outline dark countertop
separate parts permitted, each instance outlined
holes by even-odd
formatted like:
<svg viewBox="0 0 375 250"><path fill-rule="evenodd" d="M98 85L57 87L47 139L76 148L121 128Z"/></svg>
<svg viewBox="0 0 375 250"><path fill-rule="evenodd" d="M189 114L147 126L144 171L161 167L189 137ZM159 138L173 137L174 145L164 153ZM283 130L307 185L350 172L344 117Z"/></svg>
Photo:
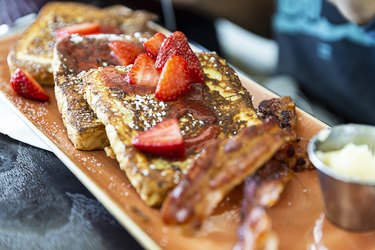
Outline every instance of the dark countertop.
<svg viewBox="0 0 375 250"><path fill-rule="evenodd" d="M89 192L54 154L14 140L0 132L0 249L142 249L138 243L129 234Z"/></svg>

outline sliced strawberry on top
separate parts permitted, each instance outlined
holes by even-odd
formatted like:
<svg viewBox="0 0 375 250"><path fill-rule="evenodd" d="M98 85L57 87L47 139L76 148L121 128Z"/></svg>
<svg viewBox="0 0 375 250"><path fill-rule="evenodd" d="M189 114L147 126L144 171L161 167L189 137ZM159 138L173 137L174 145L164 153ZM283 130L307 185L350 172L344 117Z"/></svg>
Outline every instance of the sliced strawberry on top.
<svg viewBox="0 0 375 250"><path fill-rule="evenodd" d="M162 70L158 84L155 93L155 97L160 100L169 101L175 100L180 96L186 93L189 89L190 85L189 70L187 61L181 56L176 55L172 55L167 61Z"/></svg>
<svg viewBox="0 0 375 250"><path fill-rule="evenodd" d="M185 35L180 31L176 31L164 40L159 50L156 61L155 66L158 70L162 69L169 57L173 55L178 55L183 56L188 63L189 68L190 72L189 74L192 82L197 83L204 83L204 76L203 72L202 67L197 57L190 47L187 39Z"/></svg>
<svg viewBox="0 0 375 250"><path fill-rule="evenodd" d="M121 34L123 33L120 27L116 25L106 24L102 24L101 23L100 28L98 33L107 34Z"/></svg>
<svg viewBox="0 0 375 250"><path fill-rule="evenodd" d="M138 56L134 62L134 64L128 73L129 84L138 85L150 87L156 87L158 83L158 81L160 77L160 73L155 67L155 60L145 53L143 53Z"/></svg>
<svg viewBox="0 0 375 250"><path fill-rule="evenodd" d="M108 44L108 45L112 51L115 57L118 59L122 66L126 66L133 63L139 54L143 53L143 49L139 46L129 41L113 41Z"/></svg>
<svg viewBox="0 0 375 250"><path fill-rule="evenodd" d="M17 68L14 72L11 77L10 84L11 88L19 95L26 98L41 101L47 101L49 100L49 96L47 94L38 82L30 75L25 71L19 68Z"/></svg>
<svg viewBox="0 0 375 250"><path fill-rule="evenodd" d="M183 54L186 50L186 46L188 46L188 42L186 36L181 32L177 31L173 33L170 36L165 39L160 48L159 52L157 56L155 67L158 69L162 69L164 65L168 59L171 55L179 55Z"/></svg>
<svg viewBox="0 0 375 250"><path fill-rule="evenodd" d="M92 34L99 33L100 29L100 25L97 23L82 23L78 24L75 24L61 28L60 28L56 30L56 35L58 39L60 39L68 36L73 34L86 35Z"/></svg>
<svg viewBox="0 0 375 250"><path fill-rule="evenodd" d="M189 45L189 50L185 52L185 53L183 56L188 63L189 68L190 72L190 78L193 83L204 83L204 73L201 64L199 60L195 54L191 49Z"/></svg>
<svg viewBox="0 0 375 250"><path fill-rule="evenodd" d="M162 33L159 32L157 33L145 42L144 42L143 46L147 53L154 58L156 58L160 48L163 42L166 38L166 36Z"/></svg>
<svg viewBox="0 0 375 250"><path fill-rule="evenodd" d="M173 119L164 120L163 122L159 123L150 129L146 131L139 133L132 141L133 146L142 151L151 154L159 156L171 158L176 159L182 159L185 155L185 147L184 142L182 137L177 119L173 118Z"/></svg>

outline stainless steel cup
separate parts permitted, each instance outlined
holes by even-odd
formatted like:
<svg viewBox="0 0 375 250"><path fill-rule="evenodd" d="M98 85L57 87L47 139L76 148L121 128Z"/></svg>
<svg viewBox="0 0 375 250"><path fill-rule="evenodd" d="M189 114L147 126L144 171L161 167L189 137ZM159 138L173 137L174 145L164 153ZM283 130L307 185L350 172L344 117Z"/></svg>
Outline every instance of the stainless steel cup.
<svg viewBox="0 0 375 250"><path fill-rule="evenodd" d="M360 145L367 144L371 150L375 150L375 127L366 125L349 124L347 125L342 125L327 129L321 131L310 140L308 147L308 154L311 161L318 170L320 184L325 206L325 212L330 221L343 228L352 231L366 231L375 230L375 181L361 181L341 176L323 163L316 155L316 151L327 152L342 149L346 144L351 143ZM361 164L360 158L357 165Z"/></svg>

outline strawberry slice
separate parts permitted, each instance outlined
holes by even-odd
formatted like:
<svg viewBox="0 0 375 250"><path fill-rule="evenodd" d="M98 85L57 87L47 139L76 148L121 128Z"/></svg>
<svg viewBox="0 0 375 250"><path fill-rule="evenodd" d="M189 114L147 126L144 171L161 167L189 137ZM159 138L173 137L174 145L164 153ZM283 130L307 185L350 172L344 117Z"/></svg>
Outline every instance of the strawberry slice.
<svg viewBox="0 0 375 250"><path fill-rule="evenodd" d="M123 33L120 27L116 25L106 24L100 24L99 32L97 33L108 34L121 34Z"/></svg>
<svg viewBox="0 0 375 250"><path fill-rule="evenodd" d="M163 122L159 123L150 129L146 131L139 133L132 141L133 146L142 151L151 154L164 157L176 159L182 159L185 155L185 147L184 142L182 137L177 119L173 118L173 119L164 120Z"/></svg>
<svg viewBox="0 0 375 250"><path fill-rule="evenodd" d="M199 60L190 47L186 37L182 32L176 31L164 40L159 50L156 61L155 66L158 70L162 69L169 57L173 55L178 55L183 56L188 63L189 68L190 72L189 74L192 82L197 83L204 83L204 76L201 64L200 64Z"/></svg>
<svg viewBox="0 0 375 250"><path fill-rule="evenodd" d="M17 68L14 72L11 77L10 84L11 88L19 95L26 98L41 101L48 101L49 97L45 91L37 81L30 75L25 71L19 68Z"/></svg>
<svg viewBox="0 0 375 250"><path fill-rule="evenodd" d="M57 29L56 31L56 35L58 39L61 39L73 34L86 35L92 34L99 33L100 29L100 25L97 23L81 23L79 24L75 24L61 28Z"/></svg>
<svg viewBox="0 0 375 250"><path fill-rule="evenodd" d="M166 36L162 33L159 32L157 33L145 42L144 42L143 46L146 51L151 57L156 58L158 54L160 48L163 42L166 38Z"/></svg>
<svg viewBox="0 0 375 250"><path fill-rule="evenodd" d="M175 100L181 95L185 94L189 89L190 85L189 70L187 61L181 56L176 55L172 55L167 61L162 70L158 84L155 93L155 97L163 101L170 101Z"/></svg>
<svg viewBox="0 0 375 250"><path fill-rule="evenodd" d="M158 83L158 81L160 77L160 73L155 67L155 60L147 54L143 53L138 56L134 62L134 64L130 70L128 74L129 83L134 85L138 85L150 87L156 87Z"/></svg>
<svg viewBox="0 0 375 250"><path fill-rule="evenodd" d="M113 41L108 44L114 55L119 61L121 65L126 66L133 63L139 54L143 53L143 49L139 46L129 41Z"/></svg>

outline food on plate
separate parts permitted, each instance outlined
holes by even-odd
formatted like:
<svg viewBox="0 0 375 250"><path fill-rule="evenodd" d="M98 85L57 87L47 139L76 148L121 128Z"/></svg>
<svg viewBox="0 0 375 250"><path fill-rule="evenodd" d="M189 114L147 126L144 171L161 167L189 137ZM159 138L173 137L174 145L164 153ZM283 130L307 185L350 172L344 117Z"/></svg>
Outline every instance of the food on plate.
<svg viewBox="0 0 375 250"><path fill-rule="evenodd" d="M144 52L141 46L132 42L126 40L122 41L116 40L117 41L112 41L108 43L109 48L111 49L113 54L118 60L122 66L126 66L130 64L133 64L135 60L138 56Z"/></svg>
<svg viewBox="0 0 375 250"><path fill-rule="evenodd" d="M289 182L293 177L292 171L300 172L298 171L308 170L313 168L301 143L301 139L295 141L291 141L283 145L281 149L276 152L273 157L252 175L248 176L244 182L242 206L241 207L241 223L238 230L239 240L235 248L236 250L247 249L277 249L278 243L278 237L272 228L272 221L266 210L274 205L279 199L281 194ZM295 109L295 105L290 97L281 97L262 101L259 105L258 109L258 113L263 120L273 119L278 122L279 126L292 134L296 134L297 115Z"/></svg>
<svg viewBox="0 0 375 250"><path fill-rule="evenodd" d="M168 196L162 207L162 214L164 222L168 224L174 224L186 226L188 230L198 228L205 218L209 216L220 201L236 186L244 181L246 177L253 174L256 170L262 166L288 141L295 140L295 136L285 130L281 129L277 123L273 121L267 121L261 124L252 126L245 128L237 135L231 138L227 139L218 140L208 145L194 162L190 170Z"/></svg>
<svg viewBox="0 0 375 250"><path fill-rule="evenodd" d="M241 206L241 223L238 229L239 240L235 248L236 250L257 249L277 249L278 241L277 235L272 228L272 221L270 217L267 213L266 209L274 205L279 199L287 184L292 177L291 171L287 165L277 160L274 158L269 161L252 175L246 178L244 182L243 194L243 198ZM267 248L267 246L272 246L276 246L273 248Z"/></svg>
<svg viewBox="0 0 375 250"><path fill-rule="evenodd" d="M11 88L19 95L21 96L29 99L33 99L39 101L48 101L49 97L45 91L35 79L29 74L25 71L19 68L17 68L14 72L11 77L10 84Z"/></svg>
<svg viewBox="0 0 375 250"><path fill-rule="evenodd" d="M317 151L316 154L321 161L333 171L339 175L347 178L352 180L373 181L375 180L375 157L374 153L367 144L359 145L353 143L349 143L339 150L323 152L321 151Z"/></svg>
<svg viewBox="0 0 375 250"><path fill-rule="evenodd" d="M225 61L214 52L193 52L185 35L179 30L167 36L150 29L146 23L154 17L142 11L133 11L120 6L101 9L77 3L51 3L44 7L37 20L21 37L12 49L8 57L8 62L13 72L11 86L19 95L42 101L48 100L48 96L33 77L42 83L51 84L51 72L55 85L55 96L69 138L77 149L87 150L102 149L117 160L134 188L147 205L162 206L161 215L166 224L182 226L190 231L198 228L213 211L220 201L236 186L244 181L244 198L242 204L238 247L242 249L262 247L270 244L277 245L277 234L273 232L271 219L267 214L267 209L277 202L282 192L295 172L311 169L311 165L306 156L305 144L296 133L297 118L293 101L289 97L275 98L261 102L257 111L253 106L252 97L242 85L236 73ZM23 65L23 70L16 68Z"/></svg>
<svg viewBox="0 0 375 250"><path fill-rule="evenodd" d="M56 29L55 33L56 35L56 40L61 39L69 36L75 34L82 35L86 35L98 33L100 32L100 27L99 23L95 22L91 22L93 23L83 23L75 24Z"/></svg>
<svg viewBox="0 0 375 250"><path fill-rule="evenodd" d="M189 91L191 83L189 74L190 72L188 66L188 62L181 56L176 55L172 55L167 61L162 69L161 73L155 92L155 96L158 100L165 101L172 101L177 100L180 96L185 94Z"/></svg>
<svg viewBox="0 0 375 250"><path fill-rule="evenodd" d="M120 65L118 58L111 53L110 45L115 43L125 42L139 48L150 34L144 33L142 34L138 33L137 37L133 35L124 35L102 34L86 36L74 35L64 38L57 42L54 51L53 70L55 85L55 94L59 110L62 115L63 122L67 129L69 138L77 149L86 150L101 149L108 145L108 140L104 129L104 125L100 122L83 97L84 93L83 87L85 79L77 77L80 72L100 67L110 65Z"/></svg>
<svg viewBox="0 0 375 250"><path fill-rule="evenodd" d="M168 60L172 55L182 56L186 60L188 64L189 73L191 81L195 83L204 83L204 76L200 61L196 57L190 46L186 37L182 32L176 31L164 40L158 52L156 59L155 67L160 70L162 69Z"/></svg>
<svg viewBox="0 0 375 250"><path fill-rule="evenodd" d="M274 188L279 187L276 191L266 189L269 193L261 192L266 196L262 197L268 201L269 206L275 203L290 177L288 173L285 177L283 172L289 173L290 169L304 170L309 168L309 162L305 160L307 156L298 150L298 142L295 129L297 118L295 111L295 106L290 97L282 97L263 101L259 106L259 120L264 119L262 124L246 128L233 138L215 141L204 148L202 153L195 160L190 170L168 196L162 207L163 220L168 224L182 225L187 231L199 227L205 218L211 214L216 206L230 190L247 178L259 178L264 175L265 179L272 179ZM262 220L270 221L261 205L256 211L262 214ZM253 211L249 211L250 218L254 221ZM255 239L258 232L253 231ZM260 168L254 176L252 174ZM251 200L256 197L247 197ZM262 184L260 189L264 189ZM271 191L273 196L269 196Z"/></svg>
<svg viewBox="0 0 375 250"><path fill-rule="evenodd" d="M156 58L158 54L160 48L163 42L166 38L166 36L162 33L160 32L156 33L156 34L143 44L144 48L149 55L154 58Z"/></svg>
<svg viewBox="0 0 375 250"><path fill-rule="evenodd" d="M293 101L290 96L284 96L286 97L274 98L267 100L263 100L259 105L257 111L259 116L264 120L271 118L275 120L279 124L281 128L286 129L295 133L296 126L297 122L297 117L295 109L295 105Z"/></svg>
<svg viewBox="0 0 375 250"><path fill-rule="evenodd" d="M24 32L16 43L11 49L8 58L8 65L12 74L18 66L27 71L41 84L53 85L52 67L53 53L53 48L59 34L64 33L72 33L72 27L80 30L92 32L97 31L97 25L99 25L99 33L114 33L118 34L123 33L129 34L148 30L147 21L154 19L154 16L144 11L133 11L123 6L114 6L101 9L87 4L68 2L69 3L57 2L52 2L45 5L40 12L35 22ZM82 25L86 25L86 27L72 26L77 24Z"/></svg>
<svg viewBox="0 0 375 250"><path fill-rule="evenodd" d="M291 97L287 96L283 96L285 97L273 98L268 100L264 100L260 103L258 107L257 112L259 116L262 120L273 119L278 123L280 127L296 135L298 140L289 142L274 156L278 160L287 164L289 168L296 172L301 172L306 170L310 170L314 169L314 168L309 159L306 151L307 145L307 141L297 136L297 114L295 109L295 105Z"/></svg>
<svg viewBox="0 0 375 250"><path fill-rule="evenodd" d="M183 159L185 156L185 145L179 126L177 118L173 118L162 121L151 128L145 131L140 133L132 139L132 145L138 149L143 152L173 159Z"/></svg>
<svg viewBox="0 0 375 250"><path fill-rule="evenodd" d="M216 138L228 138L240 132L244 128L261 122L257 117L251 101L251 96L242 86L237 74L226 64L225 60L219 57L214 53L196 53L204 73L205 83L190 83L188 92L180 93L175 101L163 101L155 97L157 87L130 84L127 77L133 66L121 67L105 67L90 71L86 76L88 83L85 96L89 104L105 127L111 145L122 168L126 173L133 186L148 205L159 206L170 191L188 171L192 162L204 145ZM177 118L186 148L186 155L184 159L176 160L144 153L132 145L132 141L139 133L148 130L164 120ZM174 65L167 73L173 74ZM171 58L182 57L177 55L171 55ZM163 44L158 53L163 51ZM171 85L170 88L179 87Z"/></svg>
<svg viewBox="0 0 375 250"><path fill-rule="evenodd" d="M156 87L158 83L160 77L160 73L155 67L155 60L147 54L143 52L143 54L138 56L136 59L127 76L130 84L148 87Z"/></svg>

